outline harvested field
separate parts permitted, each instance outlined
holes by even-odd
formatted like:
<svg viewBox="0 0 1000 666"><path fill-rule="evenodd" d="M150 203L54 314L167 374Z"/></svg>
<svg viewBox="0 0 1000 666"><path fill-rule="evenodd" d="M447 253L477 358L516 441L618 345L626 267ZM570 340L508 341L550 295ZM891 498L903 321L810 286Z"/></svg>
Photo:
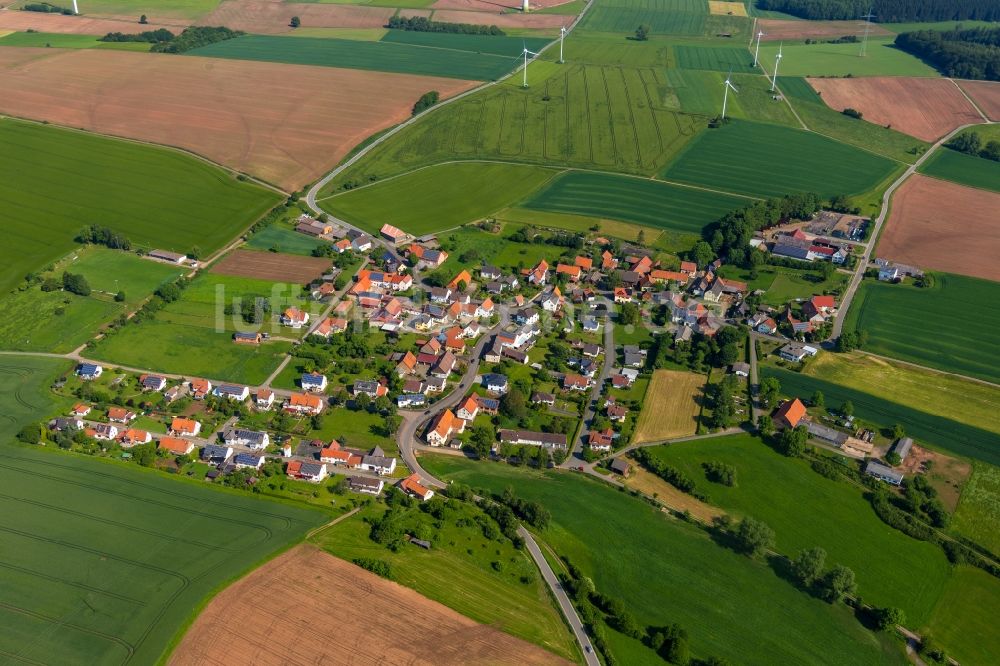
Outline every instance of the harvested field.
<svg viewBox="0 0 1000 666"><path fill-rule="evenodd" d="M1000 121L1000 82L982 81L961 81L960 85L964 91L968 94L984 113L993 121Z"/></svg>
<svg viewBox="0 0 1000 666"><path fill-rule="evenodd" d="M865 120L883 126L889 125L894 129L926 141L932 142L963 124L982 122L982 117L954 83L946 79L885 77L863 78L812 78L807 80L820 94L828 106L838 112L851 107L862 112Z"/></svg>
<svg viewBox="0 0 1000 666"><path fill-rule="evenodd" d="M626 487L632 490L636 490L648 496L653 497L671 509L682 512L688 511L697 519L707 523L711 522L717 516L725 515L725 511L697 499L691 495L683 492L654 474L646 470L636 463L632 463L632 469L629 475L624 481Z"/></svg>
<svg viewBox="0 0 1000 666"><path fill-rule="evenodd" d="M169 661L174 665L235 663L309 665L320 663L396 665L451 664L568 664L565 660L486 625L479 624L411 590L384 579L311 546L302 545L280 556L220 593L198 617ZM316 631L316 618L341 618L336 631Z"/></svg>
<svg viewBox="0 0 1000 666"><path fill-rule="evenodd" d="M1000 254L1000 228L996 224L996 211L1000 210L1000 194L966 187L916 174L908 179L893 198L890 218L877 247L877 256L920 267L993 280L1000 280L1000 264L995 260Z"/></svg>
<svg viewBox="0 0 1000 666"><path fill-rule="evenodd" d="M747 17L746 5L741 2L735 2L719 0L708 0L709 9L709 13L715 15L727 15Z"/></svg>
<svg viewBox="0 0 1000 666"><path fill-rule="evenodd" d="M113 135L177 146L293 191L320 176L365 137L408 118L414 101L430 89L447 98L475 84L461 80L330 68L91 49L78 51L20 48L0 50L0 112Z"/></svg>
<svg viewBox="0 0 1000 666"><path fill-rule="evenodd" d="M863 21L818 21L796 20L758 19L757 28L763 32L762 41L785 41L811 39L835 38L843 36L863 34ZM870 36L890 36L894 34L874 22L870 29Z"/></svg>
<svg viewBox="0 0 1000 666"><path fill-rule="evenodd" d="M41 32L72 34L81 34L102 36L110 32L138 32L138 27L134 16L127 20L106 17L94 18L86 16L69 16L52 13L13 11L1 11L0 16L0 30L23 31L31 29ZM187 23L182 21L166 20L162 21L155 18L143 27L143 31L165 28L175 31Z"/></svg>
<svg viewBox="0 0 1000 666"><path fill-rule="evenodd" d="M307 284L320 277L331 265L330 259L248 250L234 250L211 268L212 273L278 282L290 282L300 284Z"/></svg>
<svg viewBox="0 0 1000 666"><path fill-rule="evenodd" d="M681 371L658 370L653 373L638 420L632 443L643 443L695 434L700 406L699 401L705 382L705 377L698 374Z"/></svg>
<svg viewBox="0 0 1000 666"><path fill-rule="evenodd" d="M288 4L279 0L226 0L213 11L198 21L199 25L213 26L224 25L230 28L258 34L276 34L292 31L289 21L292 16L299 16L303 26L311 28L382 28L396 10L389 7L373 7L343 4L299 3Z"/></svg>

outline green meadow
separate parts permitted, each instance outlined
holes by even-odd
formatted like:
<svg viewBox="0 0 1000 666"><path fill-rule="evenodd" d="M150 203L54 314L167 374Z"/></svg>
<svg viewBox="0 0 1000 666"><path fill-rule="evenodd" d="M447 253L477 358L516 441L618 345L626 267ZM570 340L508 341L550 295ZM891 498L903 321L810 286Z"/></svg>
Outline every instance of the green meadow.
<svg viewBox="0 0 1000 666"><path fill-rule="evenodd" d="M662 173L664 179L758 197L779 196L792 192L813 192L826 197L838 194L858 194L871 188L889 175L894 164L886 159L851 147L814 133L768 124L733 120L722 127L706 131L699 135Z"/></svg>
<svg viewBox="0 0 1000 666"><path fill-rule="evenodd" d="M0 444L0 484L4 489L0 526L5 546L0 556L4 579L0 608L4 631L0 633L0 652L30 663L158 663L207 598L266 558L302 538L308 530L328 520L328 514L262 500L248 494L215 490L198 481L182 482L152 470L80 456Z"/></svg>
<svg viewBox="0 0 1000 666"><path fill-rule="evenodd" d="M537 536L559 556L566 558L593 581L598 591L623 601L641 626L679 623L690 635L692 653L700 658L719 656L736 663L799 663L822 664L866 663L905 664L902 648L864 629L843 606L833 606L809 597L775 575L764 563L756 562L715 543L700 529L669 517L644 502L587 477L566 471L538 471L447 456L424 456L421 463L434 475L498 492L509 486L521 498L542 502L552 514L551 525ZM637 641L608 630L609 640L619 663L661 663L660 658Z"/></svg>
<svg viewBox="0 0 1000 666"><path fill-rule="evenodd" d="M478 220L520 200L543 185L556 174L556 170L533 166L497 163L458 162L429 167L318 201L325 210L375 233L386 222L416 235L439 231Z"/></svg>
<svg viewBox="0 0 1000 666"><path fill-rule="evenodd" d="M958 566L929 624L929 630L938 642L945 647L949 655L962 664L987 666L996 662L996 655L1000 653L1000 636L995 629L993 619L1000 615L1000 581L982 570L968 566Z"/></svg>
<svg viewBox="0 0 1000 666"><path fill-rule="evenodd" d="M994 282L951 274L936 274L935 286L928 288L920 288L907 284L894 285L867 280L862 283L845 321L845 330L865 330L870 338L864 349L871 352L958 374L1000 383L1000 338L995 333L1000 327L1000 308L988 306L1000 302L1000 285Z"/></svg>
<svg viewBox="0 0 1000 666"><path fill-rule="evenodd" d="M948 149L937 150L926 162L920 166L920 173L976 188L991 190L1000 193L1000 162L990 160Z"/></svg>
<svg viewBox="0 0 1000 666"><path fill-rule="evenodd" d="M827 280L823 280L815 272L786 267L762 265L752 271L729 265L722 267L718 274L728 278L746 282L750 291L763 290L762 302L775 307L779 307L796 299L805 299L817 294L838 293L848 284L849 276L844 273L836 272Z"/></svg>
<svg viewBox="0 0 1000 666"><path fill-rule="evenodd" d="M86 297L59 290L44 293L38 284L0 297L0 307L8 314L0 322L0 349L66 353L73 350L94 336L103 325L138 305L162 284L177 279L184 269L145 259L131 253L89 246L78 250L56 264L53 271L43 276L60 278L63 271L84 275L93 292ZM120 290L125 293L125 301L117 302L114 297Z"/></svg>
<svg viewBox="0 0 1000 666"><path fill-rule="evenodd" d="M371 540L368 519L380 518L388 508L383 504L374 504L328 530L316 539L317 544L332 554L349 561L361 557L383 560L391 565L394 580L477 621L494 625L506 632L542 646L568 659L576 659L578 651L558 612L554 607L535 566L524 550L517 550L507 539L487 540L476 520L485 518L480 510L468 504L448 502L444 520L437 521L417 507L403 510L402 520L408 529L426 532L420 537L432 540L433 548L429 550L409 546L395 552ZM499 570L493 566L500 562Z"/></svg>
<svg viewBox="0 0 1000 666"><path fill-rule="evenodd" d="M163 0L152 6L148 0L87 0L86 6L80 5L81 10L92 14L135 15L137 20L144 10L154 17L188 18L192 19L203 15L211 11L219 4L220 0Z"/></svg>
<svg viewBox="0 0 1000 666"><path fill-rule="evenodd" d="M327 243L323 241L318 241L287 226L278 224L273 224L253 234L243 246L249 249L264 250L268 251L275 249L281 253L310 256L315 248Z"/></svg>
<svg viewBox="0 0 1000 666"><path fill-rule="evenodd" d="M937 71L917 58L895 47L892 43L892 38L871 38L868 43L866 56L860 56L861 44L829 44L825 43L807 44L802 43L775 45L771 42L766 44L762 43L760 50L760 61L768 73L773 72L776 56L780 46L783 55L779 68L779 75L790 76L900 76L933 77L939 76Z"/></svg>
<svg viewBox="0 0 1000 666"><path fill-rule="evenodd" d="M475 54L483 54L499 56L509 60L521 54L524 47L535 53L552 40L535 37L492 36L464 34L421 32L401 30L388 30L380 41L389 44L399 44L455 51L463 51Z"/></svg>
<svg viewBox="0 0 1000 666"><path fill-rule="evenodd" d="M841 480L830 480L814 472L806 460L789 458L778 453L751 435L738 435L650 448L654 456L686 473L709 498L709 503L724 509L735 517L752 516L764 521L776 532L776 551L792 557L802 549L819 546L827 551L827 566L841 562L856 573L859 593L868 603L902 608L912 626L921 626L929 619L950 575L950 566L939 546L913 539L896 530L890 529L877 517L863 496L863 489ZM733 488L710 482L706 476L701 463L718 461L735 466L738 482ZM922 581L918 587L907 583L914 579Z"/></svg>
<svg viewBox="0 0 1000 666"><path fill-rule="evenodd" d="M973 467L973 472L963 489L959 504L953 516L951 528L955 531L972 539L994 553L1000 553L1000 467L977 461Z"/></svg>
<svg viewBox="0 0 1000 666"><path fill-rule="evenodd" d="M495 80L515 68L514 58L522 51L521 40L507 39L502 44L478 51L473 50L469 40L458 41L454 46L447 46L448 39L429 40L423 44L392 39L375 42L332 38L308 38L268 35L246 35L241 37L212 44L192 50L188 54L197 56L324 66L474 80ZM452 35L440 35L446 38Z"/></svg>
<svg viewBox="0 0 1000 666"><path fill-rule="evenodd" d="M277 193L238 181L228 172L181 152L37 124L4 119L0 120L0 199L5 205L5 225L10 259L0 264L0 293L14 287L25 275L66 254L74 246L73 239L81 227L94 222L125 234L134 245L186 252L197 246L204 256L222 247L279 200Z"/></svg>
<svg viewBox="0 0 1000 666"><path fill-rule="evenodd" d="M748 199L692 188L673 185L649 179L590 172L571 171L560 175L522 204L525 208L595 217L616 219L679 232L700 233L703 227L716 220L729 211L749 203Z"/></svg>

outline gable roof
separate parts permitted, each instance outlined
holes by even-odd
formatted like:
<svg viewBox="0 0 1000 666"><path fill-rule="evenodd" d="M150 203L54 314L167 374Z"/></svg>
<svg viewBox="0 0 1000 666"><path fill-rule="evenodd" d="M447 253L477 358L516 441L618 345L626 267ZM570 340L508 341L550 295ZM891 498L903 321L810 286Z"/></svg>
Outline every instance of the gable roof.
<svg viewBox="0 0 1000 666"><path fill-rule="evenodd" d="M779 408L776 414L778 418L782 419L792 427L796 427L806 414L806 408L802 402L797 398L794 399L784 402Z"/></svg>

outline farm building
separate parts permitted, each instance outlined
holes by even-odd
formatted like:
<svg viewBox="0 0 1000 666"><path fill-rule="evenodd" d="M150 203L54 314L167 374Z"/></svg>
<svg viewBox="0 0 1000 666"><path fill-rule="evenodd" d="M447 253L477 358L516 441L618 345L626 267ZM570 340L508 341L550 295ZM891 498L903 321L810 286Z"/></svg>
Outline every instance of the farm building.
<svg viewBox="0 0 1000 666"><path fill-rule="evenodd" d="M186 255L158 249L151 250L147 256L153 259L179 265L183 264L189 259Z"/></svg>
<svg viewBox="0 0 1000 666"><path fill-rule="evenodd" d="M899 456L901 461L904 461L909 453L913 445L913 441L912 438L906 437L901 437L895 444L892 450Z"/></svg>
<svg viewBox="0 0 1000 666"><path fill-rule="evenodd" d="M630 464L625 460L621 458L615 458L610 465L610 469L614 472L622 476L628 476L631 470Z"/></svg>
<svg viewBox="0 0 1000 666"><path fill-rule="evenodd" d="M352 491L374 495L378 495L384 487L384 481L381 479L376 479L365 477L350 477L349 481L349 485Z"/></svg>
<svg viewBox="0 0 1000 666"><path fill-rule="evenodd" d="M406 233L396 227L389 224L385 224L381 227L380 232L381 236L394 243L398 243L406 238Z"/></svg>
<svg viewBox="0 0 1000 666"><path fill-rule="evenodd" d="M421 484L419 475L415 473L400 482L400 489L409 495L417 498L422 501L426 501L430 499L434 496L434 491Z"/></svg>
<svg viewBox="0 0 1000 666"><path fill-rule="evenodd" d="M498 432L500 443L509 443L517 445L525 445L540 446L547 449L560 448L566 448L567 444L567 440L566 435L558 433L548 433L522 430L502 429Z"/></svg>
<svg viewBox="0 0 1000 666"><path fill-rule="evenodd" d="M233 335L233 341L238 344L244 344L255 345L260 344L262 340L262 336L260 333L248 332L235 332Z"/></svg>
<svg viewBox="0 0 1000 666"><path fill-rule="evenodd" d="M779 407L775 415L775 421L780 425L785 427L794 428L799 425L802 420L806 415L806 408L802 402L797 398L786 401Z"/></svg>
<svg viewBox="0 0 1000 666"><path fill-rule="evenodd" d="M874 477L896 486L901 485L903 478L903 474L895 471L884 465L874 461L870 461L865 468L865 473L870 476Z"/></svg>

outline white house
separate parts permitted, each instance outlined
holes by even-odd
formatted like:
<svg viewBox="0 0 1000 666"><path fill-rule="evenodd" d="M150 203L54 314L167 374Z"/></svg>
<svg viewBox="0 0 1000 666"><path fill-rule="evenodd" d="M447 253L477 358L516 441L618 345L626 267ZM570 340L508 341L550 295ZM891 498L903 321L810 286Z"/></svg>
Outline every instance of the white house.
<svg viewBox="0 0 1000 666"><path fill-rule="evenodd" d="M308 373L301 376L301 386L304 391L321 392L325 391L328 384L327 376L317 373Z"/></svg>

